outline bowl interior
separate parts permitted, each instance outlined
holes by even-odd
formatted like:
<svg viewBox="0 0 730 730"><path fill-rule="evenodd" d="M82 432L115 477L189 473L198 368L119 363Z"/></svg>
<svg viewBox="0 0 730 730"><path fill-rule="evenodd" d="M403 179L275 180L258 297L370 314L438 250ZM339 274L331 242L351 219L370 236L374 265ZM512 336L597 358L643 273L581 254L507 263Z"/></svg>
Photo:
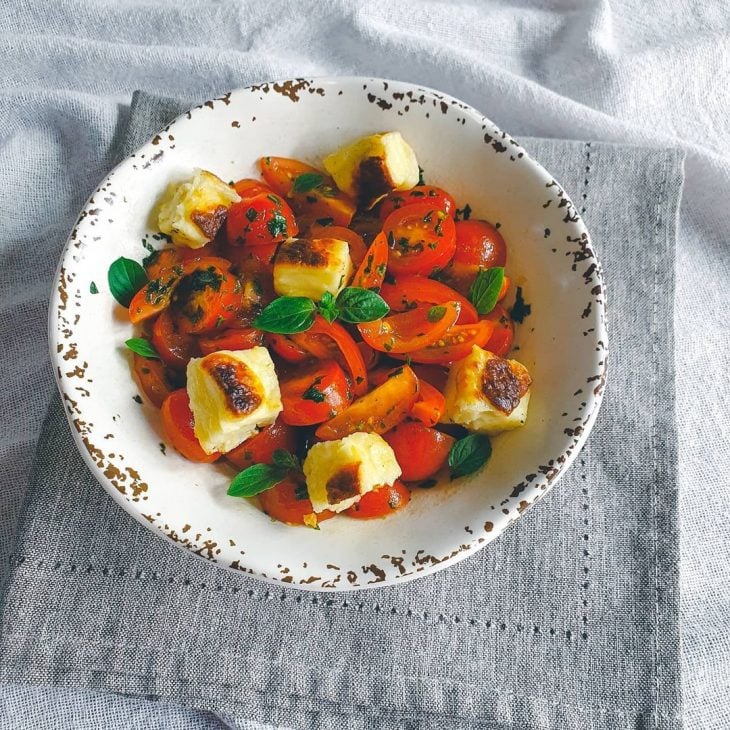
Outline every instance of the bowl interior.
<svg viewBox="0 0 730 730"><path fill-rule="evenodd" d="M473 109L443 94L397 82L338 78L326 80L283 82L238 90L182 116L111 173L89 200L69 241L59 269L58 285L50 310L51 348L61 389L80 449L100 482L135 517L204 557L263 578L307 588L349 589L402 581L444 567L494 538L557 479L587 435L600 402L605 366L605 333L601 276L583 223L560 187L520 146ZM449 189L461 207L468 201L474 216L498 223L508 245L507 274L521 287L532 312L517 329L515 358L526 364L534 380L527 426L493 439L493 457L479 474L450 483L446 477L433 489L414 489L411 506L383 520L363 521L341 518L323 522L319 531L289 527L271 520L251 502L225 496L232 471L224 465L195 465L166 448L156 408L139 403L124 341L133 335L130 324L109 293L105 275L111 262L121 255L140 260L147 253L142 241L160 248L151 211L165 187L201 166L228 180L257 175L254 163L262 155L296 157L317 165L329 151L360 135L398 129L414 148L427 182Z"/></svg>

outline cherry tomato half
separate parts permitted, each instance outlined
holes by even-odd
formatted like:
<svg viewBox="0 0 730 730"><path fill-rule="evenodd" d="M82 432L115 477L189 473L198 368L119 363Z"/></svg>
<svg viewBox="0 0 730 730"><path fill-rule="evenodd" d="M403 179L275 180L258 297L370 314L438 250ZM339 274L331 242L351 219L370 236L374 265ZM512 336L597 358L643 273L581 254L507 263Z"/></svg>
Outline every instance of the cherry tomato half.
<svg viewBox="0 0 730 730"><path fill-rule="evenodd" d="M409 190L403 191L393 191L384 198L379 205L378 211L380 219L384 221L394 210L415 204L426 203L433 208L441 210L448 215L453 217L456 209L456 204L454 199L449 193L438 187L427 185L419 185Z"/></svg>
<svg viewBox="0 0 730 730"><path fill-rule="evenodd" d="M184 387L171 393L162 403L161 412L162 424L168 439L179 452L186 458L195 462L209 463L215 461L220 457L220 453L206 454L194 433L194 419L190 407L188 394Z"/></svg>
<svg viewBox="0 0 730 730"><path fill-rule="evenodd" d="M495 327L491 336L484 346L485 349L501 357L505 357L508 354L512 347L514 336L514 325L506 309L498 303L493 310L488 314L484 316L484 319L493 323Z"/></svg>
<svg viewBox="0 0 730 730"><path fill-rule="evenodd" d="M260 180L251 178L246 178L235 182L233 186L235 190L242 199L249 199L255 197L260 194L264 194L275 193L267 184Z"/></svg>
<svg viewBox="0 0 730 730"><path fill-rule="evenodd" d="M229 210L226 222L226 232L229 245L268 245L280 242L297 235L298 227L290 206L278 195L270 192L260 194L233 204Z"/></svg>
<svg viewBox="0 0 730 730"><path fill-rule="evenodd" d="M296 476L291 476L269 489L259 494L258 498L264 512L272 518L285 523L295 525L303 525L305 516L313 514L313 507L302 479ZM333 517L335 513L327 510L316 514L317 521L322 521Z"/></svg>
<svg viewBox="0 0 730 730"><path fill-rule="evenodd" d="M348 382L343 370L333 359L319 363L280 382L281 397L283 409L281 415L285 423L295 426L304 426L322 423L345 409L350 403Z"/></svg>
<svg viewBox="0 0 730 730"><path fill-rule="evenodd" d="M134 353L133 358L133 371L145 396L157 407L161 407L162 403L169 394L175 389L170 381L170 377L164 365L160 360L148 359Z"/></svg>
<svg viewBox="0 0 730 730"><path fill-rule="evenodd" d="M263 341L263 332L254 328L229 328L220 332L200 337L198 341L202 354L207 355L220 350L231 350L236 351L249 349L261 345Z"/></svg>
<svg viewBox="0 0 730 730"><path fill-rule="evenodd" d="M494 330L494 323L482 320L474 324L466 325L455 325L445 332L438 342L408 354L409 359L416 363L437 364L446 364L465 358L471 351L474 344L483 348ZM394 354L393 358L404 359L406 355Z"/></svg>
<svg viewBox="0 0 730 730"><path fill-rule="evenodd" d="M359 501L345 511L345 515L358 519L370 519L384 517L407 505L410 500L410 490L397 479L393 485L387 485L379 487L363 495Z"/></svg>
<svg viewBox="0 0 730 730"><path fill-rule="evenodd" d="M281 449L291 452L295 452L297 447L297 438L296 429L288 425L280 417L272 424L267 426L235 448L225 454L225 458L242 470L254 464L265 463L271 463L274 451Z"/></svg>
<svg viewBox="0 0 730 730"><path fill-rule="evenodd" d="M437 208L423 203L410 205L394 210L384 222L383 229L390 249L388 267L393 274L414 274L429 275L448 264L456 249L456 238L454 220Z"/></svg>
<svg viewBox="0 0 730 730"><path fill-rule="evenodd" d="M199 355L199 348L194 336L181 331L169 311L165 309L155 321L152 330L152 342L161 359L166 365L179 370L185 369L190 359Z"/></svg>
<svg viewBox="0 0 730 730"><path fill-rule="evenodd" d="M375 291L379 291L383 283L388 263L389 251L386 237L383 233L379 233L375 238L368 249L355 274L350 285Z"/></svg>
<svg viewBox="0 0 730 730"><path fill-rule="evenodd" d="M397 460L402 470L401 478L406 481L418 481L423 480L431 476L443 467L447 460L449 452L455 441L453 437L419 423L413 422L404 422L383 436L394 452Z"/></svg>

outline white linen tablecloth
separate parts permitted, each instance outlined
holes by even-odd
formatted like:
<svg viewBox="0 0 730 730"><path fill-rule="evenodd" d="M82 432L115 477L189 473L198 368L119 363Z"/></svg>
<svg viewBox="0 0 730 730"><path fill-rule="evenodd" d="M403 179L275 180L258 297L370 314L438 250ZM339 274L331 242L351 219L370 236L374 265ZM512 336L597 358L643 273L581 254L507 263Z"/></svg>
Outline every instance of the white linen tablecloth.
<svg viewBox="0 0 730 730"><path fill-rule="evenodd" d="M0 393L0 560L6 564L40 422L53 387L46 352L46 303L57 255L81 204L105 171L123 105L137 88L169 96L204 97L256 81L297 76L353 74L402 79L441 89L471 103L513 134L681 146L688 152L677 257L676 335L677 407L680 445L681 619L685 720L687 728L727 728L730 724L730 517L726 501L730 455L728 355L730 259L727 248L730 213L730 6L727 2L578 0L473 2L302 0L295 2L214 0L160 1L5 0L0 6L0 168L12 172L26 202L0 194L0 331L5 388ZM141 707L140 701L38 688L5 687L0 694L0 719L13 718L11 727L63 727L122 726L173 727L155 719L155 706ZM218 719L180 709L175 727L219 727ZM50 242L45 249L30 245L40 234Z"/></svg>

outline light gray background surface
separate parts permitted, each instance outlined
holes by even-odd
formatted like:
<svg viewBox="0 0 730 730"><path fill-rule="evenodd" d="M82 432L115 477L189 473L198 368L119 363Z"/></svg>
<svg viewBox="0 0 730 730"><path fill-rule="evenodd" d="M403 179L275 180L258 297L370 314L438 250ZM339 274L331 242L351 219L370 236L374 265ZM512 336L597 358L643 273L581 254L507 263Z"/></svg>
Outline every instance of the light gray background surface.
<svg viewBox="0 0 730 730"><path fill-rule="evenodd" d="M664 144L680 142L688 152L678 254L676 325L680 468L682 627L686 725L691 728L726 728L730 714L730 576L730 530L726 503L729 436L727 416L728 224L730 108L728 31L730 11L727 3L661 2L495 2L491 3L371 2L99 2L29 2L5 2L0 9L0 164L5 179L15 178L26 204L7 206L10 196L0 196L2 271L0 309L5 387L0 395L0 416L3 424L1 525L11 525L19 509L40 421L52 386L45 351L45 303L56 254L81 204L106 167L121 102L136 88L185 97L210 94L265 78L340 73L367 74L405 79L440 88L475 105L514 134ZM0 550L7 555L13 532L3 529ZM54 244L47 249L32 245L40 233ZM53 698L43 695L51 714ZM32 690L21 690L27 704Z"/></svg>

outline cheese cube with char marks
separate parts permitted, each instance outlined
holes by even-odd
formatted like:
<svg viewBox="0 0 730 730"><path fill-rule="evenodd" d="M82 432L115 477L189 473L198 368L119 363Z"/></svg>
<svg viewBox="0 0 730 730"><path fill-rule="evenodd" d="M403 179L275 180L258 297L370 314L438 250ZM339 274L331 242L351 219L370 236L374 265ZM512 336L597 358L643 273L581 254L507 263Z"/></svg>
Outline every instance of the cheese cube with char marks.
<svg viewBox="0 0 730 730"><path fill-rule="evenodd" d="M200 358L192 358L187 367L187 388L194 420L194 431L204 451L209 454L216 452L226 453L253 435L259 427L269 425L275 421L282 408L279 386L272 359L266 347L256 347L239 351L221 350Z"/></svg>
<svg viewBox="0 0 730 730"><path fill-rule="evenodd" d="M531 378L525 366L517 361L501 358L475 345L467 357L452 364L444 391L446 401L444 422L458 423L471 431L492 435L523 426L526 420L530 393Z"/></svg>
<svg viewBox="0 0 730 730"><path fill-rule="evenodd" d="M228 210L232 204L241 200L235 190L209 171L197 169L191 179L178 185L169 187L165 198L161 201L158 212L158 224L160 231L170 236L175 244L195 249L202 247L213 240L227 215Z"/></svg>
<svg viewBox="0 0 730 730"><path fill-rule="evenodd" d="M320 300L324 293L328 292L335 296L346 286L353 273L353 267L347 242L333 238L319 238L314 240L302 239L292 239L281 244L275 258L273 270L275 292L281 296L295 296L308 297L316 301Z"/></svg>
<svg viewBox="0 0 730 730"><path fill-rule="evenodd" d="M312 446L303 464L309 495L315 512L327 510L341 512L359 501L362 495L380 486L392 484L401 474L401 469L389 444L378 434L357 432L342 439L317 443Z"/></svg>
<svg viewBox="0 0 730 730"><path fill-rule="evenodd" d="M340 190L353 197L361 208L371 208L382 197L393 190L405 190L417 186L419 179L419 166L413 149L408 145L399 132L388 132L367 136L343 147L326 157L323 162L325 168L330 174Z"/></svg>

